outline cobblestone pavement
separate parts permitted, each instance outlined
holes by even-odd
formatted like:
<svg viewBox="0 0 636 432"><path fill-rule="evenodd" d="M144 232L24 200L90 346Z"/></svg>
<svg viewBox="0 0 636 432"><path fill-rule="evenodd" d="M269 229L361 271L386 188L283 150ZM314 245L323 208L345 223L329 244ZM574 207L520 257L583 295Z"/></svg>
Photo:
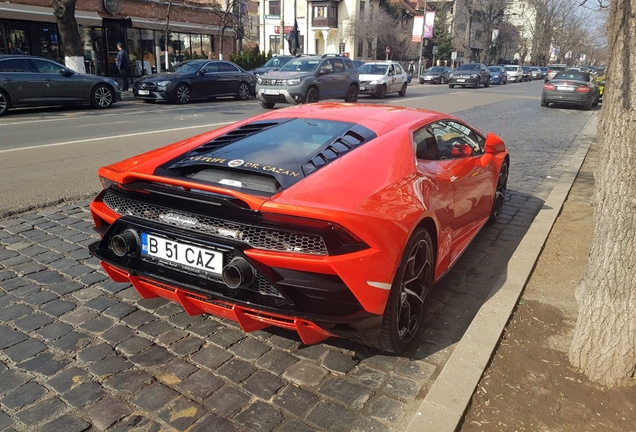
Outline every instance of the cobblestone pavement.
<svg viewBox="0 0 636 432"><path fill-rule="evenodd" d="M507 202L500 222L483 230L450 274L434 289L422 341L407 357L387 356L342 339L304 347L295 334L274 329L245 334L234 323L207 316L188 316L180 306L161 299L142 299L130 285L110 282L86 247L98 237L93 233L86 202L46 209L0 222L0 429L74 432L90 429L120 431L136 430L249 431L298 432L316 430L385 431L401 429L408 422L492 286L550 190L559 173L559 160L579 144L571 142L590 116L582 111L540 110L538 100L516 99L493 105L492 111L482 107L457 114L482 130L497 124L510 149L512 161ZM499 120L493 123L493 110Z"/></svg>

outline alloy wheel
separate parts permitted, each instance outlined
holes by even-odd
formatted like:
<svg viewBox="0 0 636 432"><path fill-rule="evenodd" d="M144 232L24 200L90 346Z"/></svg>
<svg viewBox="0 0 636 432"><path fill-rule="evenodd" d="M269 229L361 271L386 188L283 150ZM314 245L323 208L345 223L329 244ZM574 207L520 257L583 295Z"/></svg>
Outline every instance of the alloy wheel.
<svg viewBox="0 0 636 432"><path fill-rule="evenodd" d="M8 109L8 101L5 95L1 92L0 93L0 115L5 114Z"/></svg>
<svg viewBox="0 0 636 432"><path fill-rule="evenodd" d="M190 89L186 86L184 85L180 85L176 90L176 97L178 102L182 104L185 104L189 102L191 97L190 93Z"/></svg>
<svg viewBox="0 0 636 432"><path fill-rule="evenodd" d="M316 89L312 87L308 91L306 98L306 102L309 103L315 103L319 101L319 97L317 89Z"/></svg>
<svg viewBox="0 0 636 432"><path fill-rule="evenodd" d="M508 173L508 168L507 163L503 163L499 175L495 195L495 201L493 211L493 219L497 219L500 214L504 204L507 185Z"/></svg>
<svg viewBox="0 0 636 432"><path fill-rule="evenodd" d="M397 327L398 325L398 337L404 342L410 342L416 335L421 319L423 319L423 312L430 287L430 281L432 280L433 264L432 249L428 244L426 240L420 240L413 247L408 258L400 286Z"/></svg>
<svg viewBox="0 0 636 432"><path fill-rule="evenodd" d="M249 99L250 95L250 90L248 85L244 83L243 83L239 85L238 92L238 98L242 100L246 100Z"/></svg>
<svg viewBox="0 0 636 432"><path fill-rule="evenodd" d="M101 86L95 89L94 96L95 102L99 107L106 108L112 105L113 100L113 96L112 92L107 86Z"/></svg>

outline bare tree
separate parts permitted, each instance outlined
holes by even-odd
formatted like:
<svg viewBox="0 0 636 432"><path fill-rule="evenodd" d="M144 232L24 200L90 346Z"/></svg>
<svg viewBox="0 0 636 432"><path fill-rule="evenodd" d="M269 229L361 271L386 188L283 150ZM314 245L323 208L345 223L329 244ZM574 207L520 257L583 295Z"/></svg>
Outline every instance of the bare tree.
<svg viewBox="0 0 636 432"><path fill-rule="evenodd" d="M579 313L569 353L570 361L592 380L607 386L634 385L636 373L636 259L636 174L636 152L632 144L636 135L636 94L633 90L633 84L636 80L636 0L611 0L607 26L609 46L609 63L607 73L607 87L600 116L599 133L599 145L603 152L595 177L593 232L586 273L575 290Z"/></svg>
<svg viewBox="0 0 636 432"><path fill-rule="evenodd" d="M67 67L80 73L86 73L83 51L77 22L75 18L75 9L77 0L51 0L51 2L60 35L62 46L65 56L65 63Z"/></svg>

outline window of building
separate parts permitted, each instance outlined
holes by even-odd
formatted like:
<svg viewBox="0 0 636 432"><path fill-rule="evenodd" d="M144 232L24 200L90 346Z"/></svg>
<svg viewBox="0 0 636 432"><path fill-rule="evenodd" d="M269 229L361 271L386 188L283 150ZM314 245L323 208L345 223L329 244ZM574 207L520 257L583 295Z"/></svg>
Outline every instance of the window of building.
<svg viewBox="0 0 636 432"><path fill-rule="evenodd" d="M327 16L327 6L322 5L324 6L314 6L313 9L313 18L326 18Z"/></svg>
<svg viewBox="0 0 636 432"><path fill-rule="evenodd" d="M269 37L269 41L270 51L275 54L279 53L280 51L280 35L270 35Z"/></svg>
<svg viewBox="0 0 636 432"><path fill-rule="evenodd" d="M364 41L360 40L357 45L357 56L359 57L363 57L363 42Z"/></svg>
<svg viewBox="0 0 636 432"><path fill-rule="evenodd" d="M367 57L374 58L376 57L372 54L373 52L372 41L368 41L367 44Z"/></svg>
<svg viewBox="0 0 636 432"><path fill-rule="evenodd" d="M360 2L360 17L362 17L363 18L365 14L365 4L364 2Z"/></svg>
<svg viewBox="0 0 636 432"><path fill-rule="evenodd" d="M329 9L329 18L337 19L337 7L333 6L330 6Z"/></svg>
<svg viewBox="0 0 636 432"><path fill-rule="evenodd" d="M280 15L281 8L280 4L280 0L270 0L269 3L269 14L272 15Z"/></svg>
<svg viewBox="0 0 636 432"><path fill-rule="evenodd" d="M372 21L373 21L374 9L374 5L370 4L369 9L370 7L369 20Z"/></svg>

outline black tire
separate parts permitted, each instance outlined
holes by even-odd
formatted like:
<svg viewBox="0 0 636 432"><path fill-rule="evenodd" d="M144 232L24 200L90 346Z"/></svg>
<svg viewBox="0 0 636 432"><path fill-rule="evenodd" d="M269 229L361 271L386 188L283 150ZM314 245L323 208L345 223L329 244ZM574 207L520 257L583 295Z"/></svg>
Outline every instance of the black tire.
<svg viewBox="0 0 636 432"><path fill-rule="evenodd" d="M585 110L591 110L593 106L593 99L591 99L584 107Z"/></svg>
<svg viewBox="0 0 636 432"><path fill-rule="evenodd" d="M344 100L349 103L353 103L357 102L358 98L358 88L355 84L351 84L348 90Z"/></svg>
<svg viewBox="0 0 636 432"><path fill-rule="evenodd" d="M143 99L142 98L143 102L152 104L156 102L156 100L150 99Z"/></svg>
<svg viewBox="0 0 636 432"><path fill-rule="evenodd" d="M319 102L320 99L318 89L315 87L310 87L307 92L305 99L306 104L307 103L315 103Z"/></svg>
<svg viewBox="0 0 636 432"><path fill-rule="evenodd" d="M422 228L417 228L407 243L393 282L385 310L381 329L375 337L369 344L374 347L386 352L401 354L405 352L418 340L423 327L424 314L426 307L434 276L435 258L432 239L428 231Z"/></svg>
<svg viewBox="0 0 636 432"><path fill-rule="evenodd" d="M114 101L114 93L112 88L107 85L103 84L99 84L92 90L91 95L91 107L98 109L103 109L111 107Z"/></svg>
<svg viewBox="0 0 636 432"><path fill-rule="evenodd" d="M419 84L423 84L426 82L424 80L420 79L419 82Z"/></svg>
<svg viewBox="0 0 636 432"><path fill-rule="evenodd" d="M175 88L173 98L175 103L180 104L186 104L190 102L192 96L190 88L187 84L181 83Z"/></svg>
<svg viewBox="0 0 636 432"><path fill-rule="evenodd" d="M406 95L407 87L407 83L404 83L401 90L400 89L399 93L398 93L400 97L404 97Z"/></svg>
<svg viewBox="0 0 636 432"><path fill-rule="evenodd" d="M498 219L500 215L505 201L505 197L507 185L508 175L509 169L507 160L504 160L500 169L497 182L493 204L491 211L490 217L488 221L490 223L495 223Z"/></svg>
<svg viewBox="0 0 636 432"><path fill-rule="evenodd" d="M541 101L541 106L546 107L550 106L549 105L549 102L546 100L542 98Z"/></svg>
<svg viewBox="0 0 636 432"><path fill-rule="evenodd" d="M488 81L484 83L484 87L487 88L490 86L490 82Z"/></svg>
<svg viewBox="0 0 636 432"><path fill-rule="evenodd" d="M0 116L6 115L10 107L10 100L8 96L4 91L0 90Z"/></svg>
<svg viewBox="0 0 636 432"><path fill-rule="evenodd" d="M275 103L271 103L261 102L261 106L266 109L273 109L275 105Z"/></svg>
<svg viewBox="0 0 636 432"><path fill-rule="evenodd" d="M452 84L448 84L448 86L451 90L452 89L456 86Z"/></svg>
<svg viewBox="0 0 636 432"><path fill-rule="evenodd" d="M382 85L376 93L376 97L379 99L384 99L386 96L386 89L387 91L386 85Z"/></svg>
<svg viewBox="0 0 636 432"><path fill-rule="evenodd" d="M474 88L479 88L481 85L481 78L478 78L474 86Z"/></svg>
<svg viewBox="0 0 636 432"><path fill-rule="evenodd" d="M241 82L238 87L237 94L235 97L238 100L249 100L250 96L250 88L248 84L244 82Z"/></svg>

